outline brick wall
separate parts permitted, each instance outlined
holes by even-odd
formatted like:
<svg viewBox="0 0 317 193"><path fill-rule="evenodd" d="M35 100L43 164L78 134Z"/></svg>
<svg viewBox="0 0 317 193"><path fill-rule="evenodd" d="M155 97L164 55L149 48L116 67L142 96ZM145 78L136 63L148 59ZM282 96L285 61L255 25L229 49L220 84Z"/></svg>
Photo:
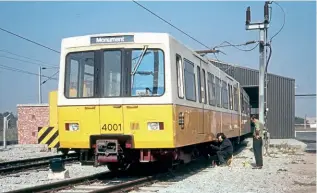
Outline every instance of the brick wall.
<svg viewBox="0 0 317 193"><path fill-rule="evenodd" d="M49 108L48 104L29 104L25 105L17 105L18 121L17 125L18 129L18 138L19 144L37 144L37 135L38 127L45 126L49 126Z"/></svg>

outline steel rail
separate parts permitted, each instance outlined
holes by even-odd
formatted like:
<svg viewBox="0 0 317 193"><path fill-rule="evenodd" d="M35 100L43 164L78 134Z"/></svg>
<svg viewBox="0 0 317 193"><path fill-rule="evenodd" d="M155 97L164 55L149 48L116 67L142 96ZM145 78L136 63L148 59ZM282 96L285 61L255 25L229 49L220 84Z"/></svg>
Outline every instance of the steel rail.
<svg viewBox="0 0 317 193"><path fill-rule="evenodd" d="M114 177L114 174L108 171L106 172L104 172L82 177L63 180L47 184L40 185L11 191L7 192L8 193L23 193L27 192L38 193L43 193L60 190L69 187L83 183L101 178L105 178L105 177L109 178Z"/></svg>
<svg viewBox="0 0 317 193"><path fill-rule="evenodd" d="M9 173L16 172L28 169L32 169L41 168L45 166L48 166L50 161L48 159L47 161L43 161L35 163L26 164L15 166L2 168L0 169L0 173L3 174ZM79 159L77 158L67 158L62 160L65 162L68 162L73 161Z"/></svg>
<svg viewBox="0 0 317 193"><path fill-rule="evenodd" d="M55 158L69 157L73 157L77 155L77 153L70 153L67 155L55 155L42 157L26 159L10 161L0 162L0 168L4 167L8 165L14 165L21 164L29 162L37 162L45 160L47 160Z"/></svg>
<svg viewBox="0 0 317 193"><path fill-rule="evenodd" d="M33 169L45 167L49 165L50 159L55 158L64 158L63 161L65 162L69 162L77 160L79 158L73 154L72 154L69 156L60 155L56 156L50 156L38 158L26 159L20 161L22 162L18 162L21 160L17 160L10 162L3 162L1 163L0 172L1 174L5 174L17 172L29 169Z"/></svg>
<svg viewBox="0 0 317 193"><path fill-rule="evenodd" d="M31 187L15 190L6 193L25 193L23 192L41 193L53 192L73 187L82 184L91 184L94 182L102 180L110 180L113 178L117 177L117 174L109 171L105 171L107 172L103 172L87 176L82 177L63 180L52 183ZM176 175L169 176L170 172L169 170L168 172L164 172L156 174L138 178L138 179L120 183L116 185L110 186L106 186L103 188L99 188L95 190L90 191L89 193L93 193L116 192L120 192L134 189L149 183L151 184L155 182L163 179L167 179L174 178ZM190 162L186 164L181 164L174 172L178 173L183 171L180 170L186 169L188 165L197 163L197 159L196 161ZM244 144L240 144L234 148L235 152L233 153L236 154L240 152L245 146ZM204 167L211 164L211 162L206 165L199 163L200 167ZM174 168L175 170L175 165Z"/></svg>

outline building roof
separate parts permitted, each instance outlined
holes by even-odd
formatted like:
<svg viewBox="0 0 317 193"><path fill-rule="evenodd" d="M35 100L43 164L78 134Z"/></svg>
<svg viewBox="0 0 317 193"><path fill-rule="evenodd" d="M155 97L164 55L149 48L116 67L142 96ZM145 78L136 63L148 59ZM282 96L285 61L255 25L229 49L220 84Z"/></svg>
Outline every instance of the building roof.
<svg viewBox="0 0 317 193"><path fill-rule="evenodd" d="M50 105L46 103L41 103L43 104L17 104L17 107L47 107Z"/></svg>
<svg viewBox="0 0 317 193"><path fill-rule="evenodd" d="M217 60L215 59L209 58L210 61L214 63L219 63L221 65L227 65L232 67L235 68L243 69L256 72L259 72L259 70L243 66L239 66L239 65L226 62ZM295 79L293 78L283 76L275 74L269 73L267 74L269 75L279 77L286 79L292 80L295 81Z"/></svg>

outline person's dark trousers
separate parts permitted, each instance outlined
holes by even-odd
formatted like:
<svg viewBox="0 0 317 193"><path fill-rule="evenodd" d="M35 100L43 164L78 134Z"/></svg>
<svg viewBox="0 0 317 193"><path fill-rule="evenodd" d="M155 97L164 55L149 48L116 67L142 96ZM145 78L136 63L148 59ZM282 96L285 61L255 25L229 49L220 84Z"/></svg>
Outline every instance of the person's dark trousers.
<svg viewBox="0 0 317 193"><path fill-rule="evenodd" d="M217 162L219 165L224 164L225 164L227 159L230 158L231 155L228 153L224 151L218 151L217 150L216 155L211 156L211 159Z"/></svg>
<svg viewBox="0 0 317 193"><path fill-rule="evenodd" d="M261 137L258 139L257 140L254 136L253 139L253 148L256 164L257 167L262 167L263 165L263 158L262 149L263 141Z"/></svg>

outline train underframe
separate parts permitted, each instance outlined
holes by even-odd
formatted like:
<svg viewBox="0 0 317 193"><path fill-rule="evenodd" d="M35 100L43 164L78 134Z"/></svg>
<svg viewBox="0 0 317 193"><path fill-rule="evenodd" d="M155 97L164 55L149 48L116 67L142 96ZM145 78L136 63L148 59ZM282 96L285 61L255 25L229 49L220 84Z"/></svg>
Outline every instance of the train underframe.
<svg viewBox="0 0 317 193"><path fill-rule="evenodd" d="M132 136L124 135L117 136L111 135L99 135L97 136L91 136L91 140L90 149L73 149L79 153L79 159L82 165L92 165L95 167L106 165L110 171L126 171L134 164L139 163L158 162L166 167L170 167L175 164L182 163L188 163L202 156L208 158L211 152L210 144L217 142L209 142L186 146L177 148L165 149L137 149L133 148L133 140ZM246 138L243 136L238 136L230 139L234 145L239 143ZM68 149L59 149L64 153L68 152Z"/></svg>

